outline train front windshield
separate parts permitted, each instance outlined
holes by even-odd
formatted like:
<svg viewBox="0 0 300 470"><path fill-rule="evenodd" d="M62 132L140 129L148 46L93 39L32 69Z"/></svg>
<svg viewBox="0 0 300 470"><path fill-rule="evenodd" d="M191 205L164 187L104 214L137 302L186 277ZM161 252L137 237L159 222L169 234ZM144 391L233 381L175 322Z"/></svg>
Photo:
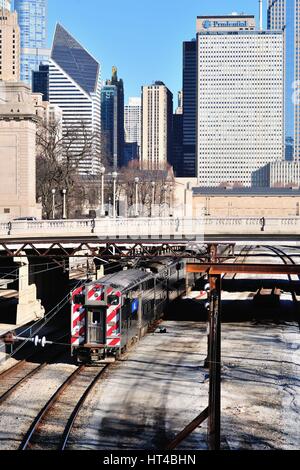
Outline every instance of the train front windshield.
<svg viewBox="0 0 300 470"><path fill-rule="evenodd" d="M96 308L98 309L88 310L88 321L87 342L90 344L104 345L106 342L106 308Z"/></svg>

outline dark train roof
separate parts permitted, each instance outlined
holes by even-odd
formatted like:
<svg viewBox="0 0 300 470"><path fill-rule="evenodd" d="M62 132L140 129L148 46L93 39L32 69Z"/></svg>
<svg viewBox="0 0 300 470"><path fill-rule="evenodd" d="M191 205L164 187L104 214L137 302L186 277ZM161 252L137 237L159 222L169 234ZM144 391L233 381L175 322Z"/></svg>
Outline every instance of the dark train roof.
<svg viewBox="0 0 300 470"><path fill-rule="evenodd" d="M105 276L96 281L96 282L100 284L109 286L123 290L129 289L133 287L137 284L153 277L151 273L135 269L126 270L111 274Z"/></svg>
<svg viewBox="0 0 300 470"><path fill-rule="evenodd" d="M152 260L148 261L142 261L140 264L141 267L145 269L149 269L153 271L154 273L158 273L173 265L174 264L178 264L179 261L173 258L153 258Z"/></svg>

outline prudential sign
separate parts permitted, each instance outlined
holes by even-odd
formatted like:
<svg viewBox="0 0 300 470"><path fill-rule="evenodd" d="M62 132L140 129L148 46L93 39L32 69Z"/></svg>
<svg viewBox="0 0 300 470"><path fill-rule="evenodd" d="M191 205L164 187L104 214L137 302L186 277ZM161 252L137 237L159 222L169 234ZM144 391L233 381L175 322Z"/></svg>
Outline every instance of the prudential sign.
<svg viewBox="0 0 300 470"><path fill-rule="evenodd" d="M225 27L223 28L240 27L247 27L247 21L234 21L236 22L230 21L213 21L205 20L203 23L203 25L204 29L208 29L213 27L216 28L220 28Z"/></svg>

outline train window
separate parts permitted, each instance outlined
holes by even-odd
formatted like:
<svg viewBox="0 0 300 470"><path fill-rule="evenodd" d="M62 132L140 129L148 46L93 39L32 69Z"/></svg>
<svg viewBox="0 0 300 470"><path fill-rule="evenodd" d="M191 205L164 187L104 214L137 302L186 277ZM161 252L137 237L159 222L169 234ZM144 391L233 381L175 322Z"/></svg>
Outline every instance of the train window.
<svg viewBox="0 0 300 470"><path fill-rule="evenodd" d="M83 294L79 295L75 295L73 298L73 303L79 305L77 304L81 305L84 305L85 303L85 295L81 295Z"/></svg>
<svg viewBox="0 0 300 470"><path fill-rule="evenodd" d="M92 323L95 324L100 324L101 320L101 312L99 311L93 311L92 314Z"/></svg>
<svg viewBox="0 0 300 470"><path fill-rule="evenodd" d="M114 295L109 295L107 299L108 304L111 305L119 305L119 300L120 300L118 296Z"/></svg>

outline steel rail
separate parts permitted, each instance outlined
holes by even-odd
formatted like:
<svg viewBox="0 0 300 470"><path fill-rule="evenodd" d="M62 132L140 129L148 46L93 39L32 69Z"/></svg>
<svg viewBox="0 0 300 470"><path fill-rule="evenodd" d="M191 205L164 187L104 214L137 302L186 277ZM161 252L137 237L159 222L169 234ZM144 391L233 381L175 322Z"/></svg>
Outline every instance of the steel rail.
<svg viewBox="0 0 300 470"><path fill-rule="evenodd" d="M5 370L1 373L0 374L0 380L4 378L8 375L14 371L18 370L19 368L23 366L35 357L37 353L36 352L32 354L31 354L24 359L23 359L19 361L11 367ZM54 339L54 341L58 341L69 336L69 333L58 338ZM19 349L11 353L10 357L13 357L18 351L19 353ZM28 343L30 338L28 338L28 341L22 341L22 345L20 346L23 346ZM54 359L58 354L54 353ZM56 344L59 345L63 345L60 343ZM38 330L37 329L36 333L40 331ZM69 345L70 344L66 345L69 346Z"/></svg>
<svg viewBox="0 0 300 470"><path fill-rule="evenodd" d="M42 420L53 406L58 400L67 387L72 384L75 379L87 366L80 366L71 374L52 396L43 408L39 413L34 420L25 436L22 441L19 447L19 450L26 450L30 447L30 443L33 436Z"/></svg>
<svg viewBox="0 0 300 470"><path fill-rule="evenodd" d="M68 421L66 426L59 446L59 450L64 451L66 448L70 434L74 425L76 419L89 394L95 386L97 383L99 379L103 374L106 369L110 366L106 364L96 376L93 380L92 382L87 388L74 409Z"/></svg>
<svg viewBox="0 0 300 470"><path fill-rule="evenodd" d="M11 388L7 390L4 394L0 396L0 404L1 404L23 383L35 374L44 368L47 364L48 363L44 363L35 368L31 371L25 376L14 384ZM11 369L8 370L11 371Z"/></svg>
<svg viewBox="0 0 300 470"><path fill-rule="evenodd" d="M4 378L8 375L22 366L26 363L26 360L22 360L18 362L11 367L4 371L0 374L0 380Z"/></svg>
<svg viewBox="0 0 300 470"><path fill-rule="evenodd" d="M295 261L294 261L292 256L287 254L281 249L277 247L273 247L267 246L267 248L275 253L277 253L277 257L278 255L284 262L284 264L288 264L286 260L287 259L287 260L291 263L289 264L296 265ZM298 255L292 255L296 257ZM299 254L298 256L300 256Z"/></svg>

